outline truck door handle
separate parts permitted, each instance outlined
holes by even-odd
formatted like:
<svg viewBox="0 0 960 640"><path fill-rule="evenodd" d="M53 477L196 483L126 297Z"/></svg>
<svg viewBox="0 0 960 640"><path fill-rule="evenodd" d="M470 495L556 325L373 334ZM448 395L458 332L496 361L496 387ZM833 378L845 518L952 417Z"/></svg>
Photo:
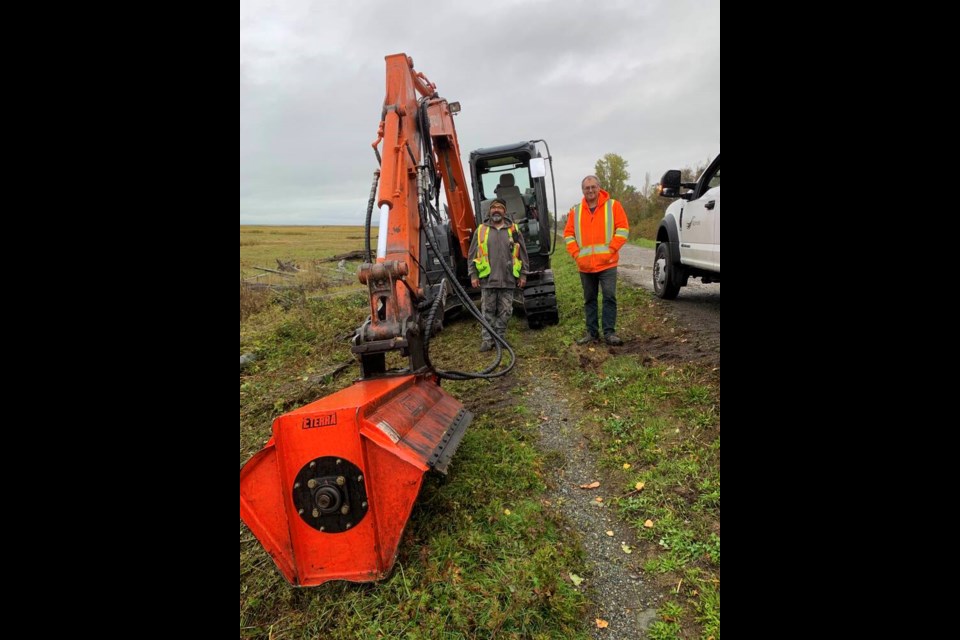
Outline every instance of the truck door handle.
<svg viewBox="0 0 960 640"><path fill-rule="evenodd" d="M705 205L705 209L709 210L713 210L715 207L716 201L714 200L710 200L712 201L708 201Z"/></svg>

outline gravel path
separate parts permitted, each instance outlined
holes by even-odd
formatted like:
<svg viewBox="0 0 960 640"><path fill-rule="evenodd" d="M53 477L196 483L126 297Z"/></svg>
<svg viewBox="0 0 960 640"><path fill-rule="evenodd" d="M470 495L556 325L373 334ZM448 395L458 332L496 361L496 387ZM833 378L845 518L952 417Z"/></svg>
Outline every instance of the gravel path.
<svg viewBox="0 0 960 640"><path fill-rule="evenodd" d="M600 618L610 623L606 629L599 629L593 624L593 637L610 640L642 638L647 627L656 618L657 594L645 584L636 553L627 554L624 550L624 543L632 550L636 548L636 541L630 529L618 519L608 501L609 496L603 485L593 490L581 489L581 485L600 480L596 458L576 424L577 407L570 407L557 382L546 376L539 381L542 390L543 406L535 406L541 416L540 445L545 453L557 452L557 458L563 461L547 480L551 488L550 499L571 523L571 535L581 535L590 570L581 586L593 601L592 618ZM603 502L596 502L597 497L605 498Z"/></svg>

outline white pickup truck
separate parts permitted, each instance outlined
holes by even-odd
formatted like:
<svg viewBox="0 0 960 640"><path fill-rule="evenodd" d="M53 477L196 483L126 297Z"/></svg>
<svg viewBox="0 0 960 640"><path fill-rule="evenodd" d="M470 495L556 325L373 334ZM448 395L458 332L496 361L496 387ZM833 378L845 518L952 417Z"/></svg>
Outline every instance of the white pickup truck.
<svg viewBox="0 0 960 640"><path fill-rule="evenodd" d="M660 196L670 198L680 198L669 205L659 227L656 240L657 244L653 272L654 291L658 297L665 299L677 298L680 288L687 285L689 277L700 277L703 283L720 282L720 158L719 154L694 184L681 182L681 170L671 170L666 172L660 182ZM681 194L681 188L690 189Z"/></svg>

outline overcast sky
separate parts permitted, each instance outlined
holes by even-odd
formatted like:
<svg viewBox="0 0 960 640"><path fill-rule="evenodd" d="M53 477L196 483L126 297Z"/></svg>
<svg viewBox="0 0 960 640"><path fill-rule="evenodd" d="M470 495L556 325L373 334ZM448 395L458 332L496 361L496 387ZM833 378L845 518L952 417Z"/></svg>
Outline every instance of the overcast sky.
<svg viewBox="0 0 960 640"><path fill-rule="evenodd" d="M384 96L386 55L403 52L413 58L415 67L437 85L439 95L463 107L455 122L464 161L472 149L545 138L553 157L558 207L561 213L580 200L580 178L593 172L596 161L611 152L628 161L629 183L642 189L646 172L654 184L665 170L704 163L720 152L720 0L444 0L240 0L240 224L363 224L376 159L370 145L376 137Z"/></svg>

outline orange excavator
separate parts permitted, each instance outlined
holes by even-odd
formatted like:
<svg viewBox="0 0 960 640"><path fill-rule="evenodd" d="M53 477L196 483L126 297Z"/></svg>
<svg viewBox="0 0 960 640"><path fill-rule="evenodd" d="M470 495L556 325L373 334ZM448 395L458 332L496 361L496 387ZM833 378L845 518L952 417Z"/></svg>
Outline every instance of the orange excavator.
<svg viewBox="0 0 960 640"><path fill-rule="evenodd" d="M240 514L287 580L295 586L316 586L330 580L371 581L388 576L395 562L399 541L427 471L445 472L473 416L459 401L440 387L440 379L490 378L509 372L516 358L509 344L486 324L462 283L471 236L477 225L461 162L453 115L460 107L437 95L436 86L414 69L412 59L404 54L386 56L386 95L374 151L381 165L375 175L366 217L366 260L359 270L359 280L369 288L370 315L353 337L352 350L360 364L361 378L348 388L283 415L274 420L272 439L240 469ZM430 337L441 329L448 295L453 295L495 336L496 356L490 365L478 372L436 370L429 358ZM538 322L556 322L552 272L542 269L530 296L539 306L530 305ZM374 202L379 209L379 240L375 260L371 251L370 230ZM396 351L408 361L402 369L388 369L386 355ZM545 200L541 176L529 180L528 194ZM441 184L448 208L446 220L439 212ZM534 222L546 217L546 207L541 205L542 213L524 229L541 229ZM544 316L543 302L552 295L554 307ZM508 166L513 170L531 159L528 155ZM473 194L479 207L482 190Z"/></svg>

